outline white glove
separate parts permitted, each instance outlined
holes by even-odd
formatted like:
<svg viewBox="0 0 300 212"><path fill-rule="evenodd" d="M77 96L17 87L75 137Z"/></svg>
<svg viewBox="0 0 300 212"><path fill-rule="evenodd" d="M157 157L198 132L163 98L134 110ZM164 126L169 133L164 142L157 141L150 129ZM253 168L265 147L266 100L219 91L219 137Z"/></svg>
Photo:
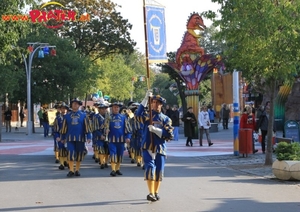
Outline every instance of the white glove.
<svg viewBox="0 0 300 212"><path fill-rule="evenodd" d="M149 125L148 127L150 132L151 132L155 133L160 139L162 136L162 129L152 126L154 125Z"/></svg>
<svg viewBox="0 0 300 212"><path fill-rule="evenodd" d="M148 90L147 90L146 94L142 102L141 103L145 108L147 106L149 97L153 96L152 95L152 90L150 89Z"/></svg>

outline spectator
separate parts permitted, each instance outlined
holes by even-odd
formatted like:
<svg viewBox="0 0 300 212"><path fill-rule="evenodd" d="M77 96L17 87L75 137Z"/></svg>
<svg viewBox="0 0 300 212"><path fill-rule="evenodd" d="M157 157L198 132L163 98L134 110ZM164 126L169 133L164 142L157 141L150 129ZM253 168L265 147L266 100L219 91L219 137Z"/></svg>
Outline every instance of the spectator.
<svg viewBox="0 0 300 212"><path fill-rule="evenodd" d="M253 136L253 131L257 130L256 129L255 116L255 114L253 114L253 111L251 106L246 106L240 120L240 126L241 130L243 128L252 129L252 133L251 131L252 136L253 152L253 154L257 152L259 150L255 150L255 148Z"/></svg>
<svg viewBox="0 0 300 212"><path fill-rule="evenodd" d="M270 111L270 101L267 101L265 105L264 109L261 114L258 121L257 128L261 130L262 138L261 145L263 155L265 152L265 144L266 136L268 132L268 126ZM273 126L273 131L276 132L275 125L274 123Z"/></svg>
<svg viewBox="0 0 300 212"><path fill-rule="evenodd" d="M47 137L49 134L49 124L48 111L46 110L44 110L43 115L43 121L44 133L44 137Z"/></svg>
<svg viewBox="0 0 300 212"><path fill-rule="evenodd" d="M192 107L188 107L187 113L183 116L182 120L184 123L184 134L186 138L187 136L186 145L187 146L193 146L192 138L195 136L195 127L197 126L196 119L196 118L193 112L193 108Z"/></svg>
<svg viewBox="0 0 300 212"><path fill-rule="evenodd" d="M230 110L227 104L224 103L220 113L221 113L221 117L223 121L223 129L228 129L228 123L230 116Z"/></svg>
<svg viewBox="0 0 300 212"><path fill-rule="evenodd" d="M24 106L21 106L20 113L19 111L20 121L20 126L23 127L23 123L25 116L24 110Z"/></svg>
<svg viewBox="0 0 300 212"><path fill-rule="evenodd" d="M176 105L173 106L173 111L171 117L170 117L172 121L172 125L174 128L173 132L174 136L174 140L177 141L179 140L179 113L178 106Z"/></svg>
<svg viewBox="0 0 300 212"><path fill-rule="evenodd" d="M254 114L255 116L256 110L254 107L252 102L249 103L249 104L251 108L253 116Z"/></svg>
<svg viewBox="0 0 300 212"><path fill-rule="evenodd" d="M165 115L169 117L170 119L171 117L173 112L171 107L169 106L171 105L166 105L165 111Z"/></svg>
<svg viewBox="0 0 300 212"><path fill-rule="evenodd" d="M40 111L39 109L38 114L40 126L41 128L43 125L43 107L40 107Z"/></svg>
<svg viewBox="0 0 300 212"><path fill-rule="evenodd" d="M207 107L205 106L204 105L201 109L201 111L198 116L198 120L200 131L199 145L202 146L203 133L205 132L207 138L208 146L212 146L214 144L211 141L209 133L209 129L211 126L209 115L209 113L207 111Z"/></svg>
<svg viewBox="0 0 300 212"><path fill-rule="evenodd" d="M6 133L7 132L9 132L7 131L11 132L11 121L12 113L9 107L8 106L4 114L5 118Z"/></svg>
<svg viewBox="0 0 300 212"><path fill-rule="evenodd" d="M264 110L264 106L262 105L260 106L259 106L257 110L255 115L256 121L256 127L259 119L259 118Z"/></svg>
<svg viewBox="0 0 300 212"><path fill-rule="evenodd" d="M208 111L210 122L210 123L214 123L214 120L216 116L216 112L214 110L212 106L210 106L208 107Z"/></svg>

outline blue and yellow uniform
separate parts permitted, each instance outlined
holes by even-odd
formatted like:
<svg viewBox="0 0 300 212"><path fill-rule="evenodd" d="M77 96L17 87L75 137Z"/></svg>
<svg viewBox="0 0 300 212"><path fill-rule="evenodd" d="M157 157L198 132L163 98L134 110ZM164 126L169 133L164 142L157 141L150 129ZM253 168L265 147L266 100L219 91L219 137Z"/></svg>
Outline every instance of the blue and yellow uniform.
<svg viewBox="0 0 300 212"><path fill-rule="evenodd" d="M57 115L54 121L53 128L53 132L54 140L56 143L58 151L58 156L60 164L59 169L63 170L66 165L67 167L67 150L63 142L61 142L61 136L60 132L62 128L64 115L65 115L65 111L63 110L67 110L70 108L64 103L62 103L59 107L61 111Z"/></svg>
<svg viewBox="0 0 300 212"><path fill-rule="evenodd" d="M112 113L107 117L105 121L106 123L106 130L108 129L109 132L108 135L110 159L112 172L111 171L111 176L122 175L120 171L120 165L123 159L123 155L125 146L125 142L129 142L131 137L131 127L126 116L123 114L119 114L119 108L123 105L119 103L114 103L109 106L112 107Z"/></svg>
<svg viewBox="0 0 300 212"><path fill-rule="evenodd" d="M107 166L109 152L108 147L108 143L109 142L105 141L105 137L106 137L104 129L105 129L105 122L106 110L108 107L108 106L104 104L100 104L98 105L99 111L100 112L93 117L93 140L94 138L96 142L95 149L96 149L95 156L97 153L97 157L99 157L99 162L101 170L102 169L105 167L108 167L108 164Z"/></svg>
<svg viewBox="0 0 300 212"><path fill-rule="evenodd" d="M94 132L93 132L92 141L93 154L93 158L97 164L99 161L98 152L97 148L96 141L94 134ZM93 127L93 122L94 116L98 115L97 114L95 110L95 108L93 108L89 110L85 110L85 112L87 115L89 119L89 122L91 126L92 129ZM95 106L97 103L94 104L94 105ZM92 130L93 131L93 128Z"/></svg>
<svg viewBox="0 0 300 212"><path fill-rule="evenodd" d="M139 168L142 164L142 151L141 146L143 134L143 129L144 125L136 119L136 109L138 108L139 104L140 103L132 103L129 107L130 111L131 109L132 115L133 116L130 120L131 125L132 129L132 134L130 144L130 153L132 154L131 158L134 158L137 163L137 165Z"/></svg>
<svg viewBox="0 0 300 212"><path fill-rule="evenodd" d="M148 188L150 193L147 197L148 200L153 201L159 200L158 192L160 185L160 181L162 180L164 172L165 160L167 151L166 145L166 141L173 139L173 131L172 122L170 118L161 112L161 106L166 102L165 99L158 95L152 97L151 101L158 105L159 105L159 110L152 110L152 119L150 124L150 118L149 113L145 112L145 107L147 104L149 96L146 96L143 101L140 105L136 113L137 120L144 124L142 143L143 158L145 166L145 170L144 175L146 182L147 180Z"/></svg>
<svg viewBox="0 0 300 212"><path fill-rule="evenodd" d="M75 103L81 106L82 102L76 99L71 101L73 111L69 113L64 116L63 125L61 131L62 136L62 140L66 142L67 146L69 167L70 171L68 175L66 175L70 177L74 175L74 161L76 161L76 167L75 176L80 176L79 170L80 168L80 164L83 159L86 152L86 147L85 145L86 141L90 141L92 139L92 135L91 126L89 122L89 119L86 114L78 110L73 108Z"/></svg>

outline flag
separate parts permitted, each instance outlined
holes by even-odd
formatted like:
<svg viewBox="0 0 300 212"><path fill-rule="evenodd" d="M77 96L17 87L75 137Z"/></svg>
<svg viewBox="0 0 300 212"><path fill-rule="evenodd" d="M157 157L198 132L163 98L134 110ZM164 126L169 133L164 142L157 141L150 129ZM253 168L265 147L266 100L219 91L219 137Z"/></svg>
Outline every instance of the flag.
<svg viewBox="0 0 300 212"><path fill-rule="evenodd" d="M167 60L166 49L166 39L165 18L165 8L159 5L145 5L146 11L146 20L147 38L149 63L163 63L169 61Z"/></svg>

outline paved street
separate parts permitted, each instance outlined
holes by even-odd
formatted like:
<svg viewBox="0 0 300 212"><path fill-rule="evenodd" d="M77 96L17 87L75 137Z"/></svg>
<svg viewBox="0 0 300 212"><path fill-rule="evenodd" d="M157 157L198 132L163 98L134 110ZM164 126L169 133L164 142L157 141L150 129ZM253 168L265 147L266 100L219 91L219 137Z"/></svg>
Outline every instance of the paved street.
<svg viewBox="0 0 300 212"><path fill-rule="evenodd" d="M121 168L124 175L113 178L109 176L110 168L102 170L92 159L92 151L87 155L82 165L80 177L66 178L67 170L59 170L58 165L54 163L53 142L51 137L43 139L42 128L36 128L36 133L31 136L25 135L25 128L9 133L2 130L2 141L0 145L0 211L113 211L157 211L176 212L187 211L192 212L196 211L205 212L241 211L245 212L260 211L269 212L280 211L300 211L300 188L298 182L283 182L275 179L271 171L271 167L263 167L264 155L259 152L246 158L233 156L233 146L232 125L229 130L220 130L216 133L210 133L214 144L211 148L207 146L204 139L204 147L199 147L198 142L194 141L194 147L185 147L185 140L182 134L179 141L168 142L168 156L165 171L165 176L160 191L161 201L152 203L145 200L148 190L143 178L143 170L130 162L129 156L125 154L125 159ZM259 144L255 145L260 151Z"/></svg>

